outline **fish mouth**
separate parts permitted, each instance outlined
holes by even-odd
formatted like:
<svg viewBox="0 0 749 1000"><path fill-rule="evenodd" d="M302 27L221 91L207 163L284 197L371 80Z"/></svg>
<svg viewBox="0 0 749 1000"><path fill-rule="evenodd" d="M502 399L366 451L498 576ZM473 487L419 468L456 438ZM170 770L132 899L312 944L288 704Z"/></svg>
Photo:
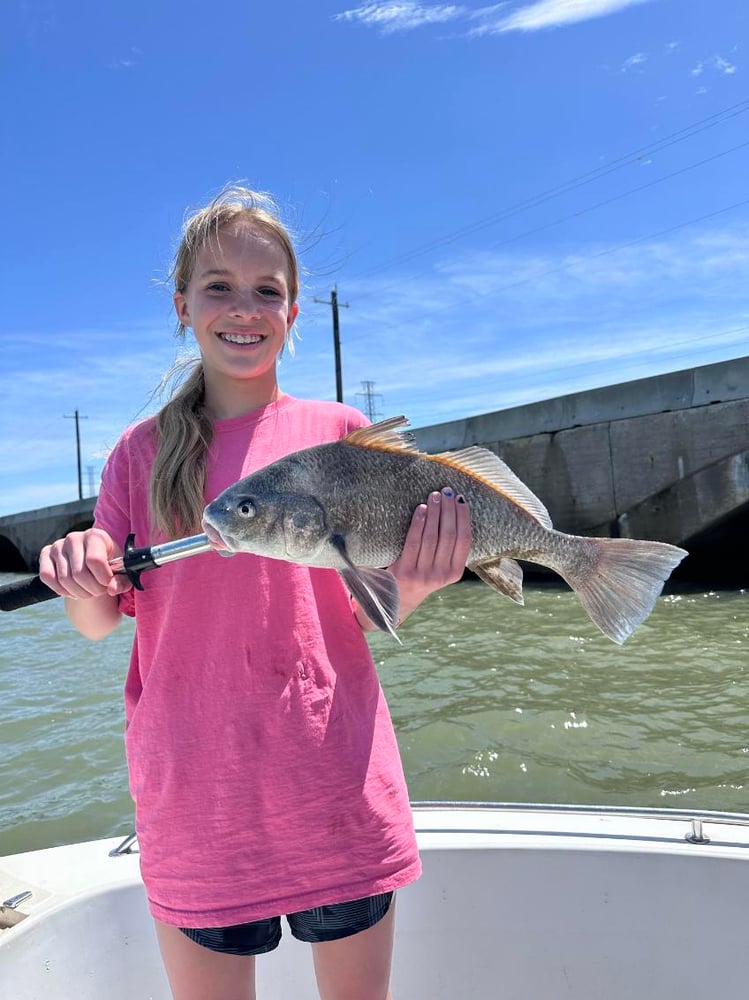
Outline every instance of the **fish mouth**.
<svg viewBox="0 0 749 1000"><path fill-rule="evenodd" d="M219 531L204 518L202 524L203 529L211 545L215 550L232 552L233 549L229 542L223 537Z"/></svg>

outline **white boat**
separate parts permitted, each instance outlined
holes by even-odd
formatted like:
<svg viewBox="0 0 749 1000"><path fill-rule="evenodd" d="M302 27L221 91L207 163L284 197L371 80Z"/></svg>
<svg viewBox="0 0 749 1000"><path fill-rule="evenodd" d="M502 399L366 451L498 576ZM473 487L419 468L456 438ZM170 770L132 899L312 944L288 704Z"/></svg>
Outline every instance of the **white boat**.
<svg viewBox="0 0 749 1000"><path fill-rule="evenodd" d="M426 803L413 805L424 870L421 880L399 893L393 995L396 1000L701 1000L708 997L736 998L749 996L749 816L725 813L468 803ZM12 1000L166 1000L170 997L142 887L135 838L89 842L0 858L0 894L6 918L23 911L28 917L0 933L0 997ZM286 933L278 950L258 960L258 996L264 1000L316 1000L310 950Z"/></svg>

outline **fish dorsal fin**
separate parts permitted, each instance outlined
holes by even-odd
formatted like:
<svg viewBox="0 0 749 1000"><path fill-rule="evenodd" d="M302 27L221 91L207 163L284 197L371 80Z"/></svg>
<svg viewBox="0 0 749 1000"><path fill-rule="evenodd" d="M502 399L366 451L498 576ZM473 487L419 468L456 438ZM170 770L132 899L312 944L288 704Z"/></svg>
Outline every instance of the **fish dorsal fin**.
<svg viewBox="0 0 749 1000"><path fill-rule="evenodd" d="M458 470L480 481L499 492L533 516L545 527L552 528L552 520L545 506L540 500L497 455L487 449L477 446L471 446L464 449L427 456L435 461Z"/></svg>
<svg viewBox="0 0 749 1000"><path fill-rule="evenodd" d="M403 433L403 429L409 425L408 420L402 415L389 418L378 423L354 430L342 439L344 443L370 449L404 452L420 455L424 458L455 469L477 480L500 493L522 508L547 528L552 528L551 518L545 506L539 499L495 453L478 446L471 446L457 451L431 454L420 451L416 446L413 435L409 432Z"/></svg>
<svg viewBox="0 0 749 1000"><path fill-rule="evenodd" d="M419 453L414 441L413 435L409 432L403 433L402 429L409 426L407 418L401 415L389 418L374 424L352 431L342 439L342 442L360 447L382 450Z"/></svg>

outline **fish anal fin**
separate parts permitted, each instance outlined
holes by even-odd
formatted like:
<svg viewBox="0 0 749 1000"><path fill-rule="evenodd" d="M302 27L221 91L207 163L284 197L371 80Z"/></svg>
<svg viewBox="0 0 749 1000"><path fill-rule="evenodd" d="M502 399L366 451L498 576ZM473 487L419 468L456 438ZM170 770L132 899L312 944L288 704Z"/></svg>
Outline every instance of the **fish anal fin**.
<svg viewBox="0 0 749 1000"><path fill-rule="evenodd" d="M479 577L484 583L508 597L519 605L525 605L522 591L523 571L520 565L515 560L505 557L497 556L489 559L469 564L468 569Z"/></svg>

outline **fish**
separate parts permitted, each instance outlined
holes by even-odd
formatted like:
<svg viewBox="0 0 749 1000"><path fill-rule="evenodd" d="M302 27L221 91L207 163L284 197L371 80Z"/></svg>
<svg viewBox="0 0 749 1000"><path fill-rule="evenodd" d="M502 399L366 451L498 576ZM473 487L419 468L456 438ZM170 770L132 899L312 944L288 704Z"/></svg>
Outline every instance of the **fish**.
<svg viewBox="0 0 749 1000"><path fill-rule="evenodd" d="M353 431L339 440L296 451L236 482L205 507L202 526L214 547L227 555L244 552L338 571L350 592L376 627L395 636L399 609L398 583L388 568L399 558L414 510L433 492L448 487L464 497L470 508L472 539L466 568L491 588L522 606L523 569L517 560L538 564L554 571L572 588L593 623L612 641L621 645L650 614L667 578L687 554L684 549L657 541L579 536L555 530L545 505L493 451L477 446L435 454L419 451L404 416L395 416Z"/></svg>

